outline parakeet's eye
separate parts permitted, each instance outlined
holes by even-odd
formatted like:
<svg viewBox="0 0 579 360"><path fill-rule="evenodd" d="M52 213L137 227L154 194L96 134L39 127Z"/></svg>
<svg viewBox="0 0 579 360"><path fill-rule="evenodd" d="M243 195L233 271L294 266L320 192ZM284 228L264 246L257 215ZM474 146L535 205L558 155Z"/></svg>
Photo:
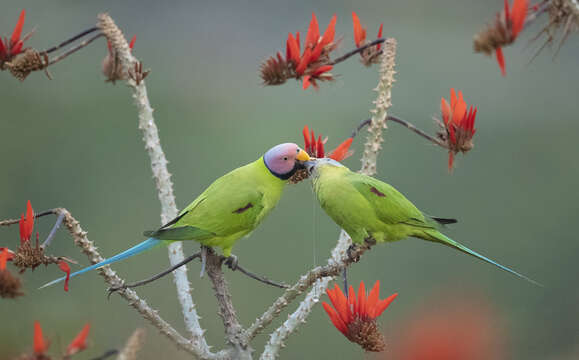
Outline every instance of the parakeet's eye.
<svg viewBox="0 0 579 360"><path fill-rule="evenodd" d="M283 160L286 161L288 160L288 157L283 157Z"/></svg>

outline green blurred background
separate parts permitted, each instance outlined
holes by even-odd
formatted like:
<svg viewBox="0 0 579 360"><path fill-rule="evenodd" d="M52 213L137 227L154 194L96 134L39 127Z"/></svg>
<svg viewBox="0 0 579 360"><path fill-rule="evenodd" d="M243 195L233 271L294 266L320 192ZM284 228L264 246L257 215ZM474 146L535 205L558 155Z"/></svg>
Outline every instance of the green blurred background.
<svg viewBox="0 0 579 360"><path fill-rule="evenodd" d="M448 174L446 153L398 125L390 125L378 166L378 177L395 186L426 212L461 220L446 233L470 247L545 284L541 289L448 248L413 239L376 248L349 272L351 282L382 282L382 297L398 291L399 297L380 319L388 344L384 359L392 359L397 335L421 308L436 312L433 299L444 302L473 297L493 308L493 322L505 344L504 359L561 359L574 350L579 339L579 299L576 226L579 213L579 178L577 37L571 37L554 60L550 49L528 64L541 41L525 46L547 19L528 28L514 46L505 49L508 77L502 78L494 60L472 52L472 36L501 9L502 1L277 1L192 2L124 1L78 2L74 1L1 1L0 32L9 36L22 7L28 11L24 32L38 26L29 45L43 50L94 24L98 12L108 11L129 37L138 34L134 53L152 72L146 80L180 209L186 205L215 178L258 157L273 144L289 141L302 143L301 130L305 124L329 137L328 148L336 146L368 114L377 81L377 67L366 69L355 58L336 67L337 82L322 85L320 91L303 91L295 80L279 87L261 87L258 72L259 63L277 50L284 50L288 31L305 33L313 10L324 30L333 12L338 14L337 34L345 36L338 54L353 48L350 12L356 11L372 37L382 21L385 35L397 37L398 49L392 112L433 133L441 96L447 97L451 86L463 91L468 103L478 105L476 148L465 157L459 156L455 172ZM37 211L59 206L68 208L107 257L141 240L141 231L159 226L159 206L129 91L123 84L104 83L99 64L107 51L103 39L89 47L51 68L52 82L37 72L21 83L6 73L0 74L0 146L3 166L0 178L0 218L14 218L24 211L28 198ZM122 345L136 326L149 328L143 359L188 359L116 295L107 300L103 280L95 273L73 280L68 294L59 286L40 291L34 289L62 273L53 265L23 275L27 296L0 302L0 358L11 358L32 347L33 321L39 319L57 354L86 322L90 322L92 347L76 358L90 358ZM242 240L234 250L247 268L290 283L315 264L323 264L340 231L316 204L308 183L288 187L279 206L250 238ZM288 342L281 358L361 358L366 356L333 328L320 306ZM233 298L243 325L248 325L282 292L228 271ZM209 281L198 277L200 265L189 266L193 292L210 345L222 346L224 336ZM171 276L138 290L177 329L184 330ZM142 279L168 266L166 251L158 249L115 266L121 276L130 280ZM88 263L62 229L48 252ZM0 246L17 247L18 226L1 229ZM355 140L356 154L344 163L357 170L363 138ZM55 218L42 218L36 228L45 238ZM259 355L268 336L261 334L253 345ZM187 252L195 251L197 244L185 244Z"/></svg>

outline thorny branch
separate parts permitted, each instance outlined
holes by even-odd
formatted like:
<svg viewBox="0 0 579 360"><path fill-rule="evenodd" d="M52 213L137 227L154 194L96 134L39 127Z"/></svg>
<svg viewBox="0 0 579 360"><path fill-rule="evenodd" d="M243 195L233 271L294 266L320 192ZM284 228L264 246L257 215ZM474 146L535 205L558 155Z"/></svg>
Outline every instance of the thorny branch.
<svg viewBox="0 0 579 360"><path fill-rule="evenodd" d="M385 41L380 67L378 87L374 90L379 94L374 102L375 106L371 111L373 115L368 131L369 132L362 159L362 167L360 172L369 175L375 174L377 157L383 141L382 131L386 126L387 111L391 105L391 90L394 82L396 46L396 39L390 38ZM300 304L297 310L290 314L287 320L271 334L270 338L264 349L260 359L276 359L288 336L301 324L306 320L315 305L319 302L319 298L327 288L330 281L346 266L341 266L333 276L324 277L320 275L313 287ZM328 265L339 264L343 259L351 243L349 236L342 229L337 245L332 251L332 256L328 261ZM286 305L282 295L263 316L269 320L270 316L275 317ZM254 333L262 328L259 318L250 329L255 328Z"/></svg>
<svg viewBox="0 0 579 360"><path fill-rule="evenodd" d="M167 167L167 161L160 143L157 126L154 121L153 110L148 100L146 84L143 80L138 84L130 78L126 81L133 92L133 97L137 106L139 121L139 129L142 131L146 149L149 155L160 202L161 202L161 217L162 223L166 223L178 215L171 179ZM194 354L202 358L210 358L214 356L209 347L204 337L204 330L200 327L199 318L191 294L191 288L188 280L186 267L181 267L173 272L178 295L185 321L186 326L192 337L191 341L195 349ZM105 35L109 41L124 71L132 68L137 61L133 56L124 35L108 14L99 14L98 19L98 26ZM181 242L175 242L168 246L170 263L174 265L182 261L184 256Z"/></svg>

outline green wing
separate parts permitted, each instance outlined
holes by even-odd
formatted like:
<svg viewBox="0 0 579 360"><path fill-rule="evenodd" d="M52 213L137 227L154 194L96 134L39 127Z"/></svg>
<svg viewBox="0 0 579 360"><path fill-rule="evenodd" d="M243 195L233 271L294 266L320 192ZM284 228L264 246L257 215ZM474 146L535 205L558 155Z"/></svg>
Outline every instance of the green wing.
<svg viewBox="0 0 579 360"><path fill-rule="evenodd" d="M384 223L388 225L403 224L420 227L429 228L436 228L437 226L435 222L428 218L412 203L402 194L390 185L374 178L364 175L355 173L351 173L348 178L352 184L357 190L370 204L374 210L378 218Z"/></svg>

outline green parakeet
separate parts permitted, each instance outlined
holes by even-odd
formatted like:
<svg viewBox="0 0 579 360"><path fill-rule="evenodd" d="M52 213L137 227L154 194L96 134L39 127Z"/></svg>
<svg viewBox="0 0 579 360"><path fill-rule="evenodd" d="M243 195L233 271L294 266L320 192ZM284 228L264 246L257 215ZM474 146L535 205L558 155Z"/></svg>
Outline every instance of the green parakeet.
<svg viewBox="0 0 579 360"><path fill-rule="evenodd" d="M295 144L285 143L276 146L269 150L261 157L255 161L232 171L216 180L174 219L157 230L144 232L149 238L133 247L101 262L85 268L70 275L72 277L130 257L160 244L175 241L194 240L206 246L222 248L224 256L231 257L231 250L236 241L252 232L277 204L288 179L301 167L303 162L309 160L309 155ZM44 285L46 287L67 279L62 277Z"/></svg>
<svg viewBox="0 0 579 360"><path fill-rule="evenodd" d="M378 243L395 241L410 237L414 237L443 244L475 257L536 284L538 283L471 250L446 236L439 231L441 225L456 222L456 220L431 217L424 214L402 194L390 185L372 177L353 172L335 160L325 158L308 160L305 164L312 178L314 191L321 206L332 219L348 233L354 244L361 244L368 240L372 240Z"/></svg>

